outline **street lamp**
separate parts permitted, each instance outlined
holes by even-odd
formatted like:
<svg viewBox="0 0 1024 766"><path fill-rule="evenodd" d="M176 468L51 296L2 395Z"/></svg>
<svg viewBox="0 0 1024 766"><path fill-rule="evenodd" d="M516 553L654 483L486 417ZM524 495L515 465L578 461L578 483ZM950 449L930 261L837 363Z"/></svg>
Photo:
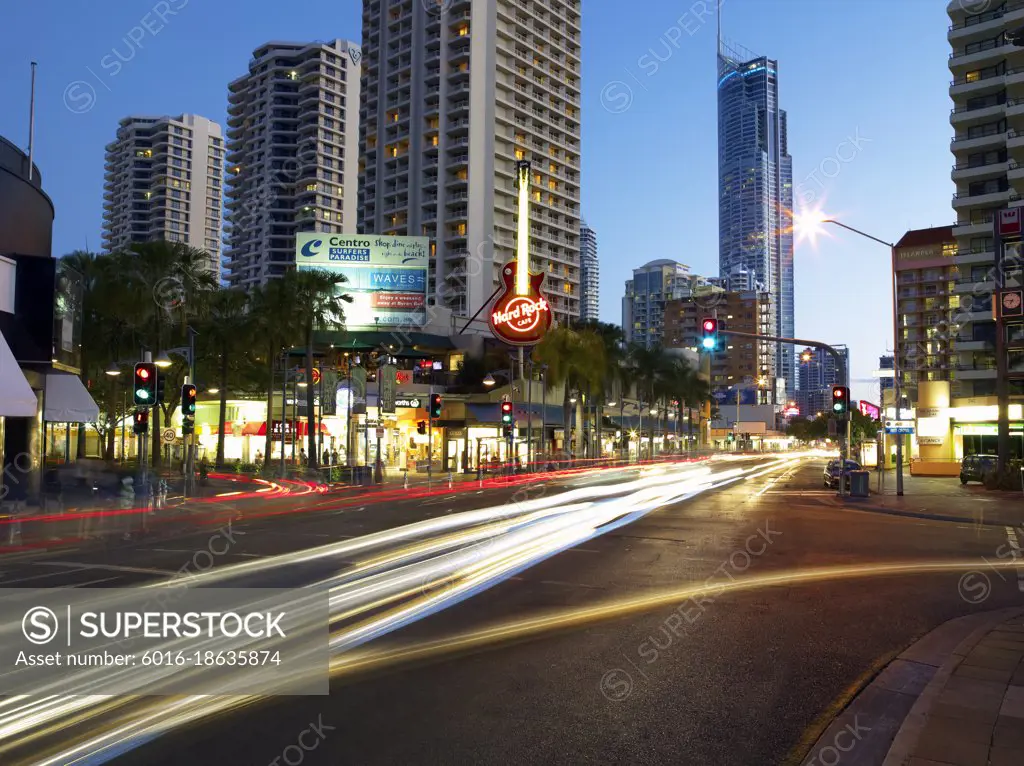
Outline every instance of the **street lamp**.
<svg viewBox="0 0 1024 766"><path fill-rule="evenodd" d="M849 226L833 219L822 219L820 223L834 225L844 229L889 248L891 260L891 271L894 353L893 358L895 413L895 420L901 419L901 401L902 395L899 362L898 313L896 274L896 252L894 244L881 239ZM903 496L903 435L897 435L896 446L896 495ZM847 364L846 376L847 380L846 384L849 388L849 369Z"/></svg>
<svg viewBox="0 0 1024 766"><path fill-rule="evenodd" d="M117 364L112 362L104 371L106 375L113 377L119 376L121 373L121 369Z"/></svg>
<svg viewBox="0 0 1024 766"><path fill-rule="evenodd" d="M489 387L494 386L496 382L492 374L488 373L482 381L483 385Z"/></svg>
<svg viewBox="0 0 1024 766"><path fill-rule="evenodd" d="M162 351L153 362L158 368L165 369L171 367L173 363L166 351Z"/></svg>

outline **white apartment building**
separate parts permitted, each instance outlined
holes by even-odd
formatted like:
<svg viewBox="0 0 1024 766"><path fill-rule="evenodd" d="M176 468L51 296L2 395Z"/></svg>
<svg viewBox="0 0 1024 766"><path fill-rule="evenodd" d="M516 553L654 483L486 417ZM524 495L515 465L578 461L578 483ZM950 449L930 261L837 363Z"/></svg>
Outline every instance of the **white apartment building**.
<svg viewBox="0 0 1024 766"><path fill-rule="evenodd" d="M596 232L585 221L581 223L580 238L581 305L580 318L587 321L599 321L599 264Z"/></svg>
<svg viewBox="0 0 1024 766"><path fill-rule="evenodd" d="M222 223L222 185L224 150L221 125L198 115L184 114L177 117L128 116L119 122L116 139L106 146L104 188L103 245L106 252L127 250L132 244L162 240L180 242L210 253L210 270L219 278Z"/></svg>
<svg viewBox="0 0 1024 766"><path fill-rule="evenodd" d="M356 231L358 121L360 48L355 44L338 39L327 42L267 42L254 51L247 74L230 83L227 128L227 198L228 246L225 259L228 283L233 286L258 285L292 267L295 261L295 236L297 232L352 233Z"/></svg>
<svg viewBox="0 0 1024 766"><path fill-rule="evenodd" d="M954 167L951 174L957 188L952 204L957 218L953 231L958 246L954 261L960 274L951 287L957 295L951 303L951 334L955 341L957 362L953 377L953 396L978 397L996 394L995 325L991 309L994 283L993 219L997 209L1021 205L1020 195L1024 192L1024 49L1007 43L1005 33L1024 26L1024 2L972 3L954 0L948 3L951 84Z"/></svg>
<svg viewBox="0 0 1024 766"><path fill-rule="evenodd" d="M532 270L546 272L545 291L557 322L579 317L581 300L580 247L580 82L581 60L580 0L416 0L363 0L359 232L432 237L432 257L428 301L463 316L475 313L492 296L502 265L515 257L517 222L516 161L531 161L530 253Z"/></svg>

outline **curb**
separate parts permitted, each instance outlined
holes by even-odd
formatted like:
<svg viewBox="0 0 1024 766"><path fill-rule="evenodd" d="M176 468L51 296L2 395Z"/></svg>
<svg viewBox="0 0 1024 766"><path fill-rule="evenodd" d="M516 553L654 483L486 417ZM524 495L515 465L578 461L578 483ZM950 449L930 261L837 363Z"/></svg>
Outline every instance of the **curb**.
<svg viewBox="0 0 1024 766"><path fill-rule="evenodd" d="M927 713L957 665L984 636L1001 622L1024 613L1024 609L1013 607L955 618L940 625L898 654L872 678L866 677L863 685L851 694L852 699L824 730L807 753L792 762L810 766L837 763L846 753L855 753L855 763L865 766L906 766L927 720Z"/></svg>
<svg viewBox="0 0 1024 766"><path fill-rule="evenodd" d="M823 504L841 510L849 510L911 518L947 522L964 523L979 526L1005 527L1019 524L1021 520L1005 520L1001 521L981 520L970 518L918 512L896 509L883 506L863 505L849 505L841 503L822 500Z"/></svg>

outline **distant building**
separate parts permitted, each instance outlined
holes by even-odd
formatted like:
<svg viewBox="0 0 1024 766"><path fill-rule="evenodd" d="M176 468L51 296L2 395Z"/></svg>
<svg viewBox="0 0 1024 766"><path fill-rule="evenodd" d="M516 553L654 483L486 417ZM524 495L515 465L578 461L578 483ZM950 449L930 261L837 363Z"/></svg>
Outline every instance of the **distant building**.
<svg viewBox="0 0 1024 766"><path fill-rule="evenodd" d="M798 350L798 377L799 387L795 398L802 416L813 418L820 412L829 412L831 408L831 389L833 385L845 385L845 369L849 364L849 350L841 347L838 351L843 360L843 366L837 366L835 357L830 353L822 349L809 349L810 359L804 360L804 351Z"/></svg>
<svg viewBox="0 0 1024 766"><path fill-rule="evenodd" d="M661 343L664 335L664 315L666 302L681 297L685 290L688 295L693 277L688 266L669 259L658 259L633 270L633 278L626 282L622 306L622 325L626 341L639 344L649 348Z"/></svg>
<svg viewBox="0 0 1024 766"><path fill-rule="evenodd" d="M976 296L961 288L971 288L958 282L960 272L956 263L957 243L951 226L908 231L896 244L897 311L900 331L897 348L902 389L914 400L918 381L954 381L954 390L965 396L981 396L995 394L994 324L991 320L991 295ZM956 351L968 352L958 361ZM982 321L970 321L979 315Z"/></svg>
<svg viewBox="0 0 1024 766"><path fill-rule="evenodd" d="M883 375L879 379L879 399L877 403L880 407L884 405L886 397L886 391L894 389L894 379L891 375L887 377ZM884 371L892 371L894 368L894 355L884 355L879 357L879 370Z"/></svg>
<svg viewBox="0 0 1024 766"><path fill-rule="evenodd" d="M267 42L255 50L246 73L228 85L228 244L225 261L229 285L245 288L264 283L294 267L297 232L355 233L357 220L359 47L343 40L326 42Z"/></svg>
<svg viewBox="0 0 1024 766"><path fill-rule="evenodd" d="M772 335L794 337L794 248L792 228L793 194L792 161L788 150L787 115L780 107L778 61L718 41L718 126L719 274L730 278L729 290L737 289L730 279L744 270L753 282L763 285L773 296L776 315ZM777 368L772 373L786 380L786 389L795 390L795 354L792 346L778 343L776 351ZM747 284L743 289L754 289L755 284Z"/></svg>
<svg viewBox="0 0 1024 766"><path fill-rule="evenodd" d="M185 114L176 117L129 116L120 120L115 140L106 145L102 243L106 252L126 251L132 244L157 241L181 242L209 253L209 270L219 279L222 225L222 181L224 169L224 147L220 124L197 115Z"/></svg>
<svg viewBox="0 0 1024 766"><path fill-rule="evenodd" d="M580 231L580 279L581 283L580 306L580 318L585 321L597 321L599 317L599 265L596 232L583 220Z"/></svg>
<svg viewBox="0 0 1024 766"><path fill-rule="evenodd" d="M666 302L664 310L664 346L697 349L702 319L709 314L708 306L712 304L719 321L719 331L723 338L724 347L712 356L711 371L711 385L720 404L730 402L734 404L738 388L741 403L758 404L770 404L776 401L775 382L770 373L775 344L770 342L727 337L728 330L756 334L770 334L772 313L771 296L765 292L723 292L716 288L705 287L686 297L675 297Z"/></svg>

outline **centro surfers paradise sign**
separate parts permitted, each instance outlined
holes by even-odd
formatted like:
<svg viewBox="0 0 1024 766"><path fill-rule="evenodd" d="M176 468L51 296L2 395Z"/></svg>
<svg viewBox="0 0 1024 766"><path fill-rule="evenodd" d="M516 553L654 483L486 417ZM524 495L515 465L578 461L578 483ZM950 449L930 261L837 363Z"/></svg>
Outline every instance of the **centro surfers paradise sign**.
<svg viewBox="0 0 1024 766"><path fill-rule="evenodd" d="M545 274L529 272L529 199L530 165L529 161L519 161L517 165L519 192L517 258L505 264L501 274L503 289L492 306L489 323L492 333L499 339L511 345L523 346L537 344L551 327L552 314L548 303L541 292Z"/></svg>

